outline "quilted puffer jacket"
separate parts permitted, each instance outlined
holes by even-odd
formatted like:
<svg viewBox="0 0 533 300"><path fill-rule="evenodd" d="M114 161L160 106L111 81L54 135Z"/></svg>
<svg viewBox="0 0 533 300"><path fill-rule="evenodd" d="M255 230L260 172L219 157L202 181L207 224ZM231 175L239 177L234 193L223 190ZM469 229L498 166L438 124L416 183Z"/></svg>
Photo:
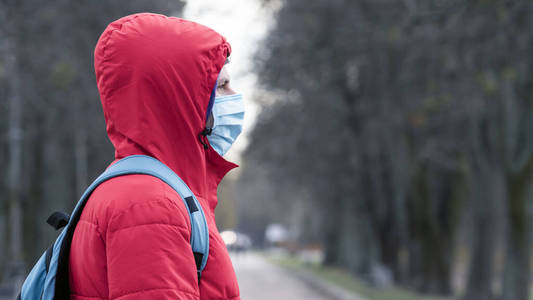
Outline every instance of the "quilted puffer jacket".
<svg viewBox="0 0 533 300"><path fill-rule="evenodd" d="M109 24L99 39L94 52L96 77L109 138L115 148L115 160L134 154L145 154L156 158L168 166L181 177L197 197L206 215L209 231L209 257L199 283L195 263L189 240L191 231L188 214L183 201L175 191L157 178L146 175L130 175L114 178L100 185L89 198L74 233L70 254L69 282L72 299L82 300L107 299L186 299L191 300L240 299L235 273L226 249L215 224L214 210L217 204L217 187L224 175L236 165L223 159L211 146L205 149L198 135L205 128L207 107L219 73L231 51L230 46L222 36L207 27L179 18L150 13L140 13L124 17Z"/></svg>

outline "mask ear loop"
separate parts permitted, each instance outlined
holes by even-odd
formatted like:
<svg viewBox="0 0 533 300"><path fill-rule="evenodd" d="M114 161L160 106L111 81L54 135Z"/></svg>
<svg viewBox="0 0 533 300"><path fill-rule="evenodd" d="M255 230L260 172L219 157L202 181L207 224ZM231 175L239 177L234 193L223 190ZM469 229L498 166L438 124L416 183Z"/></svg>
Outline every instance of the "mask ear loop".
<svg viewBox="0 0 533 300"><path fill-rule="evenodd" d="M216 91L218 84L218 77L217 80L216 79L215 84L212 91L207 109L205 118L205 122L207 122L208 119L210 114L211 114L214 103L216 96Z"/></svg>
<svg viewBox="0 0 533 300"><path fill-rule="evenodd" d="M208 149L208 145L209 141L208 142L207 136L211 134L213 129L206 126L198 135L198 138L200 142L206 150ZM216 95L216 91L218 84L218 77L216 81L215 80L215 85L210 96L210 100L208 106L206 114L205 122L207 123L208 118L212 111L213 106Z"/></svg>

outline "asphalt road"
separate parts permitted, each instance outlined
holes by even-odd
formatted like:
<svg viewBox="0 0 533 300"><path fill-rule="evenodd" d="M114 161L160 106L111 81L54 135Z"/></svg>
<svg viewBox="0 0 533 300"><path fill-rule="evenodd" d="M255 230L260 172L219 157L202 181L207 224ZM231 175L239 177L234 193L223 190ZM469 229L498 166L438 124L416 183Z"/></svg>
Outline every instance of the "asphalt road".
<svg viewBox="0 0 533 300"><path fill-rule="evenodd" d="M231 254L233 263L237 276L242 300L273 300L271 299L295 300L362 300L362 298L345 294L330 286L326 286L319 284L279 266L270 263L261 256L253 253L237 254Z"/></svg>

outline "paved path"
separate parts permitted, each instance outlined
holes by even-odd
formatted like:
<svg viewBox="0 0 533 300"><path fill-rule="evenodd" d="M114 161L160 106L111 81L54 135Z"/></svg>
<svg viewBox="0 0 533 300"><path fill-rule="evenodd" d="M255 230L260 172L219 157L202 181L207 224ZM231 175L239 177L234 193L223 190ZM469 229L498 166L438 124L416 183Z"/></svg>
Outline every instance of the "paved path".
<svg viewBox="0 0 533 300"><path fill-rule="evenodd" d="M317 280L301 274L294 274L286 269L272 264L268 262L258 254L250 253L236 255L232 253L232 260L238 278L241 296L242 300L300 300L365 300L355 296L321 282L317 284Z"/></svg>

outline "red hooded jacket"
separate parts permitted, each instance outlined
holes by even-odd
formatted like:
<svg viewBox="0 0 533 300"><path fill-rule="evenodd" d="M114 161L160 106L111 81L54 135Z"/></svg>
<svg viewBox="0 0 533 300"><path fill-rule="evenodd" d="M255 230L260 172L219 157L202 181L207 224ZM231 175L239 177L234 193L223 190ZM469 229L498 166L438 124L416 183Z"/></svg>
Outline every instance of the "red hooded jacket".
<svg viewBox="0 0 533 300"><path fill-rule="evenodd" d="M205 150L197 135L205 128L207 107L217 77L230 51L230 46L222 36L207 27L183 19L150 13L141 13L124 17L109 24L99 39L95 49L95 71L109 137L115 148L115 160L134 154L145 154L159 159L181 177L197 197L204 210L209 228L209 257L199 285L190 242L191 229L188 214L183 201L175 191L157 178L146 175L130 175L114 178L100 185L89 198L74 233L69 259L70 265L69 281L72 299L84 300L105 299L211 299L240 299L237 281L228 253L216 227L214 213L217 202L217 186L224 175L236 165L225 160L211 147Z"/></svg>

